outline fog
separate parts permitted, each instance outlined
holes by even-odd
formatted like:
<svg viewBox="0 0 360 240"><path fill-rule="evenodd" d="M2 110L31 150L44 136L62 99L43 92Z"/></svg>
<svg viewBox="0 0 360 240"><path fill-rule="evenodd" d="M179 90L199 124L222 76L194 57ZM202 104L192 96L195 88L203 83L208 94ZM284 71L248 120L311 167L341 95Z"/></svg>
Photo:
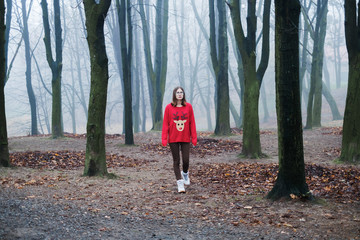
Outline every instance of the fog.
<svg viewBox="0 0 360 240"><path fill-rule="evenodd" d="M190 0L169 0L168 49L168 62L166 88L163 103L163 107L171 101L173 87L181 85L182 76L187 99L193 106L198 131L211 131L215 126L215 112L214 107L215 81L211 71L210 53L207 40L204 36L196 19ZM90 84L90 66L84 21L79 13L84 11L82 1L69 1L61 0L63 48L62 95L64 132L85 133L87 120L82 101L88 104ZM21 4L17 1L13 1L12 19L9 44L8 63L13 62L8 81L5 87L5 96L8 137L30 135L31 122L30 107L27 93L25 76L26 68L24 45L22 39L23 25L21 11ZM325 43L323 79L328 85L335 100L342 116L344 111L347 82L347 57L344 33L344 13L341 1L329 1L327 30ZM27 1L27 9L30 9L28 21L32 59L32 83L36 96L38 116L38 129L40 134L50 134L51 116L51 96L46 88L51 91L51 71L46 60L45 46L43 40L44 36L40 0ZM108 97L106 119L106 134L123 133L123 98L121 81L116 58L120 42L118 36L115 1L112 2L106 21L105 30L106 44L109 61L109 74ZM263 80L259 106L260 127L263 129L276 128L275 96L274 43L274 7L272 4L270 39L270 62ZM136 66L141 67L144 90L145 104L140 103L140 108L146 108L146 132L152 128L152 124L142 38L141 24L137 1L130 1L134 3L132 14L133 30L137 36L134 40L141 52L141 61L136 61ZM232 72L229 76L229 87L231 100L239 111L240 101L236 89L240 86L237 74L237 63L234 53L234 43L228 33L229 51L229 67ZM208 0L193 0L206 31L209 31ZM152 46L156 38L154 37L156 1L145 1L149 9ZM327 102L323 97L322 124L325 125L332 121L332 115ZM54 30L52 2L48 1L50 26ZM270 116L265 122L263 102L265 102ZM200 92L207 98L213 99L206 106L201 99ZM306 105L303 98L302 110L303 114L303 124L306 119ZM305 77L305 86L309 86L310 72L309 68ZM243 4L243 24L245 27L246 4ZM208 108L211 112L211 125L206 117ZM315 9L309 11L309 19L314 19ZM261 35L261 21L259 18L257 35ZM313 42L310 38L308 50L311 54ZM304 22L302 17L300 28L300 33L304 28ZM232 30L230 15L228 19L229 30ZM76 113L74 118L71 114L73 106ZM232 116L231 121L231 127L236 127ZM54 47L54 34L52 30L52 47ZM311 68L311 56L308 60L308 67ZM181 56L183 61L183 70L180 63ZM259 54L261 49L261 44L258 44ZM198 81L198 86L194 82L195 77ZM184 52L180 53L180 44ZM340 87L336 82L340 80ZM183 21L183 30L180 27ZM180 36L183 31L182 41ZM72 119L76 121L75 126ZM184 8L182 12L182 2Z"/></svg>

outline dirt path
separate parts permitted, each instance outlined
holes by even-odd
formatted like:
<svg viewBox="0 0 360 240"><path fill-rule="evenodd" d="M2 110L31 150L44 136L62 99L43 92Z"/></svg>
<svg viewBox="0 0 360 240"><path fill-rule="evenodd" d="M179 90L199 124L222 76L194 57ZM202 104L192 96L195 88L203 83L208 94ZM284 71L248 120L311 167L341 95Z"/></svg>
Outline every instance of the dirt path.
<svg viewBox="0 0 360 240"><path fill-rule="evenodd" d="M84 136L69 136L63 139L51 140L48 136L11 138L9 144L12 155L32 151L26 157L30 158L35 151L53 156L71 152L71 160L73 164L61 168L58 160L49 161L45 165L50 167L35 168L21 167L0 170L0 225L5 227L0 229L0 237L4 239L101 239L278 239L360 239L360 195L353 190L359 189L359 174L347 182L349 178L331 180L333 174L335 178L359 173L359 167L337 165L333 161L339 154L341 143L340 128L323 128L304 132L304 143L305 161L309 167L309 187L318 198L317 202L304 202L298 199L287 201L272 202L264 198L268 190L272 186L276 172L277 154L277 139L276 132L271 130L263 131L261 135L262 151L269 156L264 159L239 159L242 135L237 134L228 138L214 138L208 133L199 133L199 146L192 149L191 158L191 185L186 188L186 194L177 194L169 149L160 147L160 133L154 132L135 134L136 147L123 146L123 137L119 135L108 136L106 141L107 151L110 158L108 171L117 175L118 179L89 178L80 176L84 167L77 165L75 154L81 157L85 149L86 140ZM321 183L328 172L326 184ZM344 181L340 187L337 183Z"/></svg>

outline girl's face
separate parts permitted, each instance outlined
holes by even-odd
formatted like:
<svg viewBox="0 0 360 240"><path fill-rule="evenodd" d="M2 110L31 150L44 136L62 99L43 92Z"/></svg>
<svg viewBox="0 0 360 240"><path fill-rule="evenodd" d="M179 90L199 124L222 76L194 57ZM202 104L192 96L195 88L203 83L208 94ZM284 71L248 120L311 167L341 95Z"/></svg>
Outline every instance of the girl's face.
<svg viewBox="0 0 360 240"><path fill-rule="evenodd" d="M184 95L184 94L181 88L178 88L176 91L176 99L178 100L182 100Z"/></svg>

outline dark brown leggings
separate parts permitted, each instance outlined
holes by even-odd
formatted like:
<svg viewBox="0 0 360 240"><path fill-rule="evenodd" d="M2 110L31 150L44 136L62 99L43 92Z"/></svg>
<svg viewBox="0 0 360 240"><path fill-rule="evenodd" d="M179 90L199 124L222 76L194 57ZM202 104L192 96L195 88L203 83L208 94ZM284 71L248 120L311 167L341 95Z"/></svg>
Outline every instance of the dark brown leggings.
<svg viewBox="0 0 360 240"><path fill-rule="evenodd" d="M180 165L180 150L181 152L182 158L182 162L183 172L188 172L189 164L189 159L190 143L186 142L178 142L174 143L169 143L173 158L173 166L176 179L176 180L180 180L182 177L181 178Z"/></svg>

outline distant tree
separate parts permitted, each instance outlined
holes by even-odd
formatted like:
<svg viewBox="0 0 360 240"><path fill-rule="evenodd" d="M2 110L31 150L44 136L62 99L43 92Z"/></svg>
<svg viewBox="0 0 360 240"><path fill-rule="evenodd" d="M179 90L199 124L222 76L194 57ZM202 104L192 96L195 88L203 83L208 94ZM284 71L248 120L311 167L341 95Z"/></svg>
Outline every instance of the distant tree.
<svg viewBox="0 0 360 240"><path fill-rule="evenodd" d="M300 5L298 0L275 0L275 59L276 101L278 133L279 169L277 179L273 188L268 194L267 197L274 200L284 197L289 197L290 193L300 197L308 194L309 190L305 180L305 170L303 145L300 95L299 72L299 37L298 32L300 9Z"/></svg>
<svg viewBox="0 0 360 240"><path fill-rule="evenodd" d="M44 40L46 51L46 57L47 61L52 73L52 78L51 82L52 88L52 125L51 123L52 138L63 137L62 117L62 105L61 90L62 68L63 65L62 60L62 32L60 14L60 7L59 0L53 0L54 8L54 16L55 48L56 58L54 61L53 57L51 45L51 39L49 19L48 9L46 0L42 0L41 2L43 17L43 22L45 35Z"/></svg>
<svg viewBox="0 0 360 240"><path fill-rule="evenodd" d="M134 55L135 61L132 61L133 70L134 76L132 79L134 84L133 83L134 94L133 92L134 102L133 106L134 126L134 132L136 133L142 131L141 127L146 121L146 114L147 113L143 114L143 118L141 121L140 106L143 102L144 98L143 91L143 80L144 82L143 73L142 58L139 34L138 28L134 28L134 42L133 40L134 47ZM143 112L146 108L143 103L142 108Z"/></svg>
<svg viewBox="0 0 360 240"><path fill-rule="evenodd" d="M346 43L348 54L349 69L348 78L348 85L345 110L343 125L342 147L340 159L345 162L360 163L360 107L360 63L360 34L359 36L360 28L360 1L356 4L356 0L345 0L345 29Z"/></svg>
<svg viewBox="0 0 360 240"><path fill-rule="evenodd" d="M303 11L302 17L304 26L303 27L303 31L301 31L302 35L301 49L300 56L300 92L303 97L306 106L307 105L308 95L309 94L305 94L306 91L304 91L305 86L304 82L308 67L308 58L309 52L308 50L309 36L311 28L311 24L309 23L308 14L310 10L311 6L313 2L310 0L307 4L307 0L303 0L302 3L302 13Z"/></svg>
<svg viewBox="0 0 360 240"><path fill-rule="evenodd" d="M32 83L32 77L31 73L32 71L32 67L30 51L30 43L28 25L28 14L26 8L26 1L21 1L22 7L23 29L22 36L24 40L25 48L26 73L25 74L27 91L30 105L31 115L31 135L38 135L37 120L37 113L36 98L33 90ZM30 6L32 5L32 1L30 1Z"/></svg>
<svg viewBox="0 0 360 240"><path fill-rule="evenodd" d="M108 59L106 51L104 32L104 22L109 8L111 4L111 0L102 0L98 1L92 0L85 0L83 1L86 19L87 39L90 55L91 73L91 84L89 104L88 114L87 129L86 155L84 173L85 176L92 176L99 175L101 176L108 175L106 164L105 139L105 117L107 98L107 91L109 75L108 70Z"/></svg>
<svg viewBox="0 0 360 240"><path fill-rule="evenodd" d="M0 0L0 167L9 167L10 165L9 154L8 143L7 130L5 110L5 101L4 90L6 74L6 70L5 65L6 67L5 54L5 33L6 29L5 22L5 9L4 0Z"/></svg>
<svg viewBox="0 0 360 240"><path fill-rule="evenodd" d="M230 12L234 28L234 33L237 44L236 44L241 56L243 66L244 80L244 98L243 145L242 154L256 159L262 155L260 142L259 121L259 113L258 109L261 83L268 65L269 57L269 40L270 18L270 12L271 0L265 0L264 4L262 52L259 66L256 69L256 40L257 18L255 13L256 11L256 0L248 0L247 33L245 37L244 29L241 21L240 10L240 2L237 0L229 1Z"/></svg>
<svg viewBox="0 0 360 240"><path fill-rule="evenodd" d="M334 59L330 59L334 61L334 68L336 79L336 87L338 90L341 86L341 81L342 75L341 77L342 67L343 53L341 53L341 48L344 46L345 38L343 34L344 32L342 28L343 26L343 22L344 22L342 13L343 9L343 1L341 0L337 0L335 1L330 1L329 4L330 5L333 12L332 16L337 16L330 19L332 22L331 21L328 28L328 30L330 26L329 36L330 34L331 36L330 44L333 49Z"/></svg>
<svg viewBox="0 0 360 240"><path fill-rule="evenodd" d="M149 88L149 93L151 105L152 119L153 123L152 130L161 130L163 117L162 109L163 99L165 89L167 68L167 53L168 31L168 16L169 0L157 0L156 9L155 32L155 50L154 67L153 64L150 43L149 23L148 22L145 15L144 4L144 0L139 0L140 13L142 24L145 58Z"/></svg>
<svg viewBox="0 0 360 240"><path fill-rule="evenodd" d="M185 80L184 59L184 33L185 35L184 25L185 13L184 8L185 1L180 1L180 9L177 11L180 13L179 16L175 17L175 22L177 37L179 49L178 50L178 59L177 61L179 66L178 73L179 80L180 86L181 86L185 89L186 89ZM188 91L187 92L187 97L188 97L193 94ZM173 0L173 4L176 8L176 0ZM191 102L192 102L192 98L187 99Z"/></svg>
<svg viewBox="0 0 360 240"><path fill-rule="evenodd" d="M199 90L200 99L201 99L204 106L204 110L206 111L207 126L209 131L213 130L212 124L211 109L212 108L208 107L212 105L212 99L210 94L204 94L201 90L200 86L199 81L196 81L196 85ZM203 23L203 20L200 15L198 11L198 9L195 3L195 0L191 0L191 5L197 22L200 28L200 30L203 36L203 39L205 39L207 46L207 48L210 52L210 46L209 35ZM209 81L206 81L206 85L204 88L206 93L210 93L211 86L213 85L211 81L210 80L216 78L214 72L213 68L210 62L211 62L211 56L207 54L208 60L206 61L207 69L206 67L207 72L210 72L213 76L213 78L210 78L211 74L207 74ZM196 71L193 71L195 76ZM188 53L190 51L189 47L188 49ZM203 7L206 4L202 4ZM196 49L200 50L199 48ZM200 40L199 43L200 45ZM201 59L204 62L203 60Z"/></svg>
<svg viewBox="0 0 360 240"><path fill-rule="evenodd" d="M132 53L133 39L132 30L131 13L131 9L130 0L120 0L116 0L116 5L118 14L118 18L120 30L120 39L122 62L122 78L123 82L124 90L125 120L125 145L134 145L133 131L133 127L132 94L132 79L131 75L132 69Z"/></svg>
<svg viewBox="0 0 360 240"><path fill-rule="evenodd" d="M229 135L231 132L230 126L229 97L228 68L228 52L227 25L227 17L225 5L225 0L217 0L217 5L218 15L215 14L215 0L209 0L210 33L210 50L211 60L215 75L216 81L216 118L215 135ZM218 23L216 24L216 19L218 19ZM216 27L217 25L217 34L216 31Z"/></svg>
<svg viewBox="0 0 360 240"><path fill-rule="evenodd" d="M315 29L313 33L313 40L314 40L312 56L310 88L309 92L307 110L306 129L310 129L313 127L321 127L321 117L322 95L322 74L323 70L324 48L326 32L327 22L328 4L328 0L317 0L316 18L316 22Z"/></svg>

